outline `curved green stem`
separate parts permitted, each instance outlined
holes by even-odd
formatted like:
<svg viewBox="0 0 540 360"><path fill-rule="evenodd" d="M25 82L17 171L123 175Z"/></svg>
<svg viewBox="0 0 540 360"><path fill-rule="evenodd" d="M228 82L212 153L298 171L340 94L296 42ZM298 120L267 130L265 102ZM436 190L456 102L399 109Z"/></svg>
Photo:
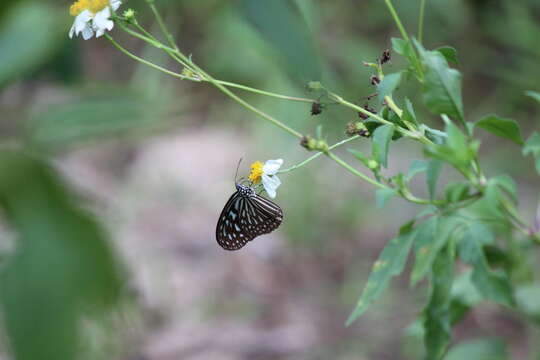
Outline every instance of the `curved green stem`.
<svg viewBox="0 0 540 360"><path fill-rule="evenodd" d="M367 182L377 187L384 189L388 188L387 186L372 179L366 175L356 169L331 152L326 152L325 155L326 155L340 165L353 174Z"/></svg>
<svg viewBox="0 0 540 360"><path fill-rule="evenodd" d="M385 0L385 2L393 19L397 26L404 40L405 40L410 43L410 39L395 9L392 4L391 0Z"/></svg>
<svg viewBox="0 0 540 360"><path fill-rule="evenodd" d="M121 26L123 30L136 37L150 44L167 52L173 52L184 62L190 64L190 67L195 70L196 73L201 76L207 81L211 83L225 94L245 108L255 113L261 117L279 127L297 138L301 138L302 134L284 124L278 120L255 107L239 97L228 89L217 80L212 77L207 73L195 64L186 56L178 50L173 49L151 38L136 32L124 26Z"/></svg>
<svg viewBox="0 0 540 360"><path fill-rule="evenodd" d="M323 152L318 152L299 163L288 168L278 171L278 173L287 173L295 170L307 164L313 160L324 154ZM354 140L360 137L360 135L355 135L351 137L350 137L332 145L327 150L331 150L336 148L344 144Z"/></svg>
<svg viewBox="0 0 540 360"><path fill-rule="evenodd" d="M421 44L423 43L423 36L424 20L425 10L426 0L421 0L419 13L418 28L418 39Z"/></svg>
<svg viewBox="0 0 540 360"><path fill-rule="evenodd" d="M168 30L163 19L155 6L154 1L152 0L148 0L145 2L147 2L158 24L158 25L165 36L169 44L174 50L179 51L179 49L172 35Z"/></svg>

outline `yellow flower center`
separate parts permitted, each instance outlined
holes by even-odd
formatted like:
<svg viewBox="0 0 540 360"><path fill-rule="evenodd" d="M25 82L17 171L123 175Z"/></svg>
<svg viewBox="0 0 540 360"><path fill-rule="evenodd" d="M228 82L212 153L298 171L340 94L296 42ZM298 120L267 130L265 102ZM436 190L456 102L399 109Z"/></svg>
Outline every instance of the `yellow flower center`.
<svg viewBox="0 0 540 360"><path fill-rule="evenodd" d="M74 16L78 15L85 10L88 10L94 14L100 11L109 6L109 0L78 0L70 6L70 15Z"/></svg>
<svg viewBox="0 0 540 360"><path fill-rule="evenodd" d="M248 177L251 182L255 184L260 182L263 174L263 163L259 161L257 161L251 164L251 171Z"/></svg>

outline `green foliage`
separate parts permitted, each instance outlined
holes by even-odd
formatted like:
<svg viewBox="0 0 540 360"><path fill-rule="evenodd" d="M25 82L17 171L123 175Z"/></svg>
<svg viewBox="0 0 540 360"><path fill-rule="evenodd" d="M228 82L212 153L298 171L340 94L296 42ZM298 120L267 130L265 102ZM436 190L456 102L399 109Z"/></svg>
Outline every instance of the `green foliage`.
<svg viewBox="0 0 540 360"><path fill-rule="evenodd" d="M17 234L17 249L5 266L0 277L0 300L3 311L3 318L11 349L18 360L31 359L45 359L66 360L76 358L81 344L81 320L83 316L92 316L109 311L118 304L120 297L121 276L113 253L102 231L93 218L77 207L53 170L41 161L19 152L3 151L0 155L0 168L9 170L0 173L0 203L10 224Z"/></svg>
<svg viewBox="0 0 540 360"><path fill-rule="evenodd" d="M452 285L454 277L454 257L455 257L453 244L451 241L439 252L434 260L431 272L431 292L429 301L424 311L424 339L426 350L426 359L433 360L442 359L445 353L451 338L451 328L450 315L451 295Z"/></svg>
<svg viewBox="0 0 540 360"><path fill-rule="evenodd" d="M373 135L372 150L372 155L374 159L380 163L383 167L387 167L389 146L391 140L394 132L394 126L387 124L381 126L376 129Z"/></svg>
<svg viewBox="0 0 540 360"><path fill-rule="evenodd" d="M491 133L500 137L508 139L514 142L519 145L523 145L523 139L522 139L519 126L514 120L502 118L495 115L489 115L476 122L474 125L483 129Z"/></svg>
<svg viewBox="0 0 540 360"><path fill-rule="evenodd" d="M391 278L400 274L403 270L416 232L413 228L413 222L409 222L403 226L400 230L399 236L389 241L381 253L378 259L374 264L372 270L365 287L353 313L349 317L346 324L349 325L356 319L366 311L370 304L378 298L382 292L386 289Z"/></svg>
<svg viewBox="0 0 540 360"><path fill-rule="evenodd" d="M383 103L385 97L392 94L399 85L401 80L401 71L396 73L388 74L383 79L377 86L378 98L379 105Z"/></svg>
<svg viewBox="0 0 540 360"><path fill-rule="evenodd" d="M464 121L463 105L461 91L461 74L456 70L450 68L444 55L438 51L428 51L424 49L422 45L415 41L416 48L418 49L422 62L425 68L425 76L423 86L423 100L427 107L435 114L445 114L458 120L464 125Z"/></svg>

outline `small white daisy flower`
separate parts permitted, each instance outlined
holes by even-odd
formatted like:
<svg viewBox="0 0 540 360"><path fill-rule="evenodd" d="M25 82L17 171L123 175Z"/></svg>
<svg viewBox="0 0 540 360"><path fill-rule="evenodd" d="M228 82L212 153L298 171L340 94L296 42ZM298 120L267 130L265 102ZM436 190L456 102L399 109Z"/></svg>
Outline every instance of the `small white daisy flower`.
<svg viewBox="0 0 540 360"><path fill-rule="evenodd" d="M83 40L87 40L93 37L95 32L96 38L102 36L106 31L110 31L114 26L114 22L110 20L111 14L111 10L116 11L121 4L121 0L78 0L70 6L70 14L76 18L69 32L69 37L72 38L74 34L77 36L82 33Z"/></svg>
<svg viewBox="0 0 540 360"><path fill-rule="evenodd" d="M250 181L255 184L262 182L264 188L266 192L270 198L275 198L277 188L281 185L281 181L279 179L276 174L283 163L283 159L278 159L274 160L268 160L263 164L259 161L254 162L251 166L251 172L249 176Z"/></svg>

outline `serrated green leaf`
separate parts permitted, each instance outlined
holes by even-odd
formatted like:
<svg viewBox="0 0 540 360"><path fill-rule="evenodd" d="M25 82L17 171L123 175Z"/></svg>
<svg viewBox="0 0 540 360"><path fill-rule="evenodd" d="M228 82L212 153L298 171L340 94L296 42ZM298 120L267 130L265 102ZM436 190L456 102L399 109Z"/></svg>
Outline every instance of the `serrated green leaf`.
<svg viewBox="0 0 540 360"><path fill-rule="evenodd" d="M391 140L394 132L394 126L386 124L377 128L373 134L372 141L372 155L374 159L380 163L383 167L387 167L388 152L390 140Z"/></svg>
<svg viewBox="0 0 540 360"><path fill-rule="evenodd" d="M382 189L378 189L375 194L376 196L376 203L378 208L383 208L388 201L389 199L397 194L397 190L393 188L386 188Z"/></svg>
<svg viewBox="0 0 540 360"><path fill-rule="evenodd" d="M452 63L457 65L459 62L457 58L457 53L456 49L450 46L443 46L435 49L435 51L437 51L441 53L449 63Z"/></svg>
<svg viewBox="0 0 540 360"><path fill-rule="evenodd" d="M411 286L422 280L429 271L440 250L445 246L456 227L460 222L459 218L449 217L432 217L420 225L417 230L417 234L415 240L415 260L410 279Z"/></svg>
<svg viewBox="0 0 540 360"><path fill-rule="evenodd" d="M439 252L434 260L430 278L431 282L431 290L430 299L428 304L424 311L424 342L426 350L426 358L432 360L437 360L442 359L450 342L451 336L450 308L451 302L451 293L454 275L454 251L450 242Z"/></svg>
<svg viewBox="0 0 540 360"><path fill-rule="evenodd" d="M373 301L376 300L387 287L391 278L402 273L414 238L415 230L412 228L413 222L410 222L400 230L400 234L395 238L389 241L381 253L378 259L374 264L365 287L353 313L349 317L346 324L348 326L366 311Z"/></svg>
<svg viewBox="0 0 540 360"><path fill-rule="evenodd" d="M484 298L508 306L513 306L515 302L512 290L509 282L507 278L504 274L492 271L489 267L484 253L482 247L485 244L493 243L493 235L489 229L481 223L476 222L469 225L463 234L459 242L459 253L462 260L467 263L473 266L472 281L479 292Z"/></svg>
<svg viewBox="0 0 540 360"><path fill-rule="evenodd" d="M400 72L385 75L382 81L377 85L378 99L379 105L383 103L385 96L391 95L394 91L399 85L401 78L402 73Z"/></svg>
<svg viewBox="0 0 540 360"><path fill-rule="evenodd" d="M540 103L540 93L535 91L526 91L525 94L530 97L534 99L538 102Z"/></svg>
<svg viewBox="0 0 540 360"><path fill-rule="evenodd" d="M283 58L284 64L293 77L299 76L304 83L309 81L320 80L321 69L320 58L307 23L300 12L298 7L293 1L287 0L257 1L259 0L243 0L240 4L242 10L247 19L268 41L275 48L277 53Z"/></svg>
<svg viewBox="0 0 540 360"><path fill-rule="evenodd" d="M463 342L456 345L450 349L444 360L461 360L465 359L484 360L506 360L508 357L505 344L502 340L495 338L484 338Z"/></svg>
<svg viewBox="0 0 540 360"><path fill-rule="evenodd" d="M428 162L428 166L426 172L426 180L428 188L428 192L431 200L435 199L436 192L436 188L439 176L443 166L443 162L433 159Z"/></svg>
<svg viewBox="0 0 540 360"><path fill-rule="evenodd" d="M407 173L406 178L407 181L410 181L416 174L424 172L428 170L429 164L428 162L421 160L414 160L411 164Z"/></svg>
<svg viewBox="0 0 540 360"><path fill-rule="evenodd" d="M414 42L420 54L420 56L425 68L425 73L423 91L423 100L427 107L435 114L445 114L458 120L464 125L463 104L461 90L461 74L456 70L449 67L446 59L439 51L426 51L416 40Z"/></svg>
<svg viewBox="0 0 540 360"><path fill-rule="evenodd" d="M488 115L483 118L475 123L475 126L483 129L491 133L500 137L508 139L520 145L524 144L521 134L519 126L514 120L510 119L502 118L495 115Z"/></svg>

